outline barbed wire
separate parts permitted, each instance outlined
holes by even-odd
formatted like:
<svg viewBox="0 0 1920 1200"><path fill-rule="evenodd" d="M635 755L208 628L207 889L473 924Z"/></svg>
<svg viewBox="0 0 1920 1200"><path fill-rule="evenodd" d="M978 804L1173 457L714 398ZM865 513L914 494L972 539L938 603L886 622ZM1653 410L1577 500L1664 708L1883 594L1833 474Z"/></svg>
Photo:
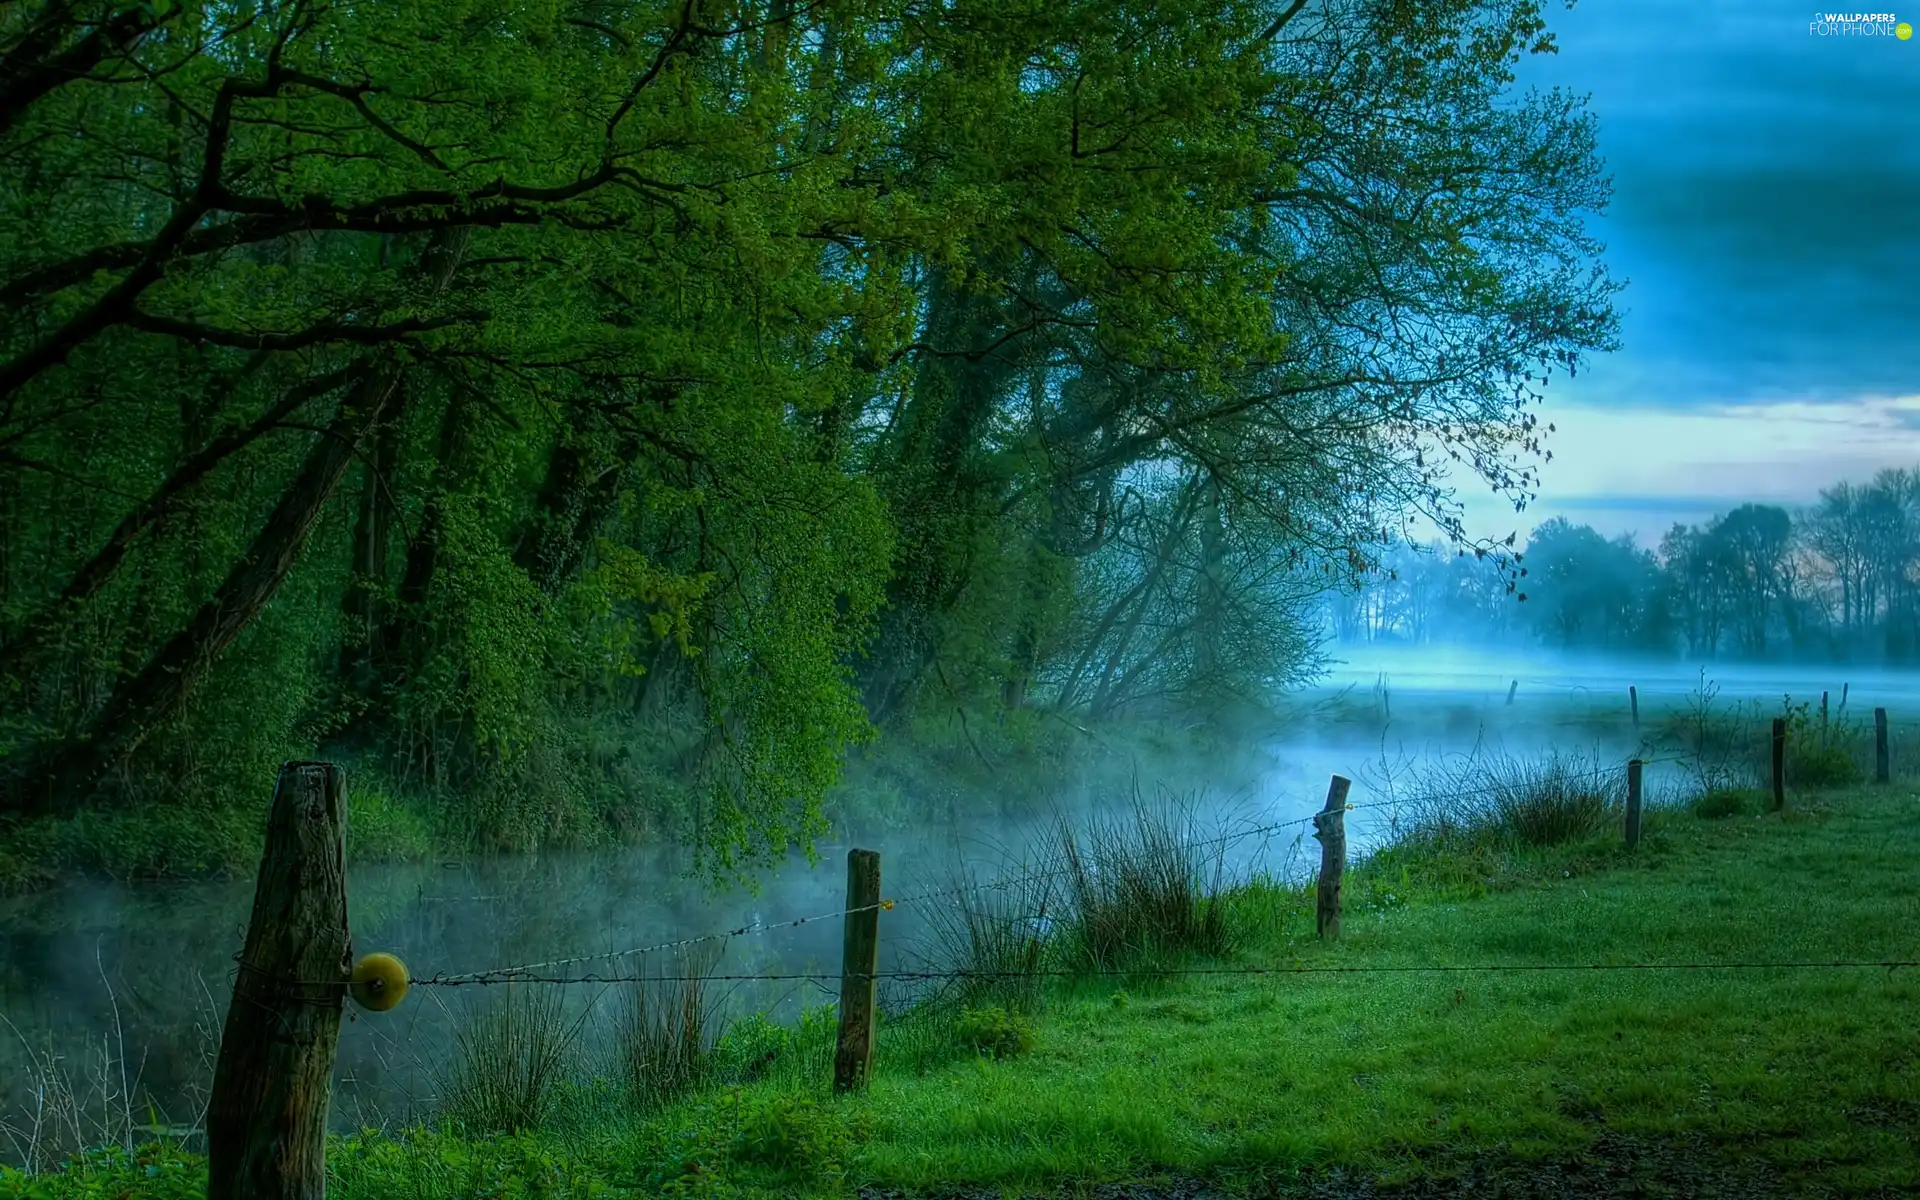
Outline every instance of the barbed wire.
<svg viewBox="0 0 1920 1200"><path fill-rule="evenodd" d="M1154 978L1184 976L1250 976L1324 974L1410 974L1620 971L1708 971L1874 969L1895 970L1920 966L1920 960L1881 959L1871 960L1750 961L1649 963L1338 964L1299 964L1278 966L1154 967L1114 968L1050 968L987 970L893 970L868 973L824 972L719 973L694 975L633 974L552 977L522 976L509 981L474 978L425 978L412 981L413 986L464 986L500 983L580 984L780 981L889 980L1025 979L1034 978Z"/></svg>
<svg viewBox="0 0 1920 1200"><path fill-rule="evenodd" d="M435 986L456 986L469 983L556 982L554 978L537 974L552 969L649 955L821 922L877 910L890 911L900 904L913 904L986 890L1003 890L1066 877L1085 869L1076 864L1039 871L1029 871L986 882L974 881L778 922L756 922L720 932L678 938L620 950L572 956L477 971L432 975L413 982ZM1302 817L1265 824L1213 837L1180 843L1182 849L1204 849L1314 823L1326 813L1322 810ZM1498 782L1481 788L1408 798L1392 797L1379 801L1346 805L1341 812L1458 800L1497 792L1513 785ZM1564 780L1582 780L1616 773L1626 767L1624 763L1558 776ZM568 982L612 981L610 976L565 976ZM1692 755L1641 760L1643 765L1689 760Z"/></svg>

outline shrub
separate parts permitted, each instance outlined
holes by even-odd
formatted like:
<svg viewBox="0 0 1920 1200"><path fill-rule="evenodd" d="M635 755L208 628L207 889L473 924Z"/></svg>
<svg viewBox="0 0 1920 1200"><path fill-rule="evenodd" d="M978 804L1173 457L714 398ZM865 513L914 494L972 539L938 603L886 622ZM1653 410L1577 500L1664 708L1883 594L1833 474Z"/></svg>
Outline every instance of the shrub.
<svg viewBox="0 0 1920 1200"><path fill-rule="evenodd" d="M1787 782L1797 786L1821 787L1854 785L1864 781L1865 774L1860 765L1866 745L1866 727L1846 720L1814 720L1809 702L1794 704L1788 696L1783 703L1782 714L1787 724L1785 767Z"/></svg>
<svg viewBox="0 0 1920 1200"><path fill-rule="evenodd" d="M1712 820L1722 819L1762 811L1767 803L1767 795L1756 788L1718 788L1702 794L1691 803L1691 810L1697 818Z"/></svg>
<svg viewBox="0 0 1920 1200"><path fill-rule="evenodd" d="M1024 1054L1032 1048L1033 1034L1031 1024L1022 1016L1002 1008L965 1009L956 1025L956 1032L962 1044L981 1056L998 1059Z"/></svg>

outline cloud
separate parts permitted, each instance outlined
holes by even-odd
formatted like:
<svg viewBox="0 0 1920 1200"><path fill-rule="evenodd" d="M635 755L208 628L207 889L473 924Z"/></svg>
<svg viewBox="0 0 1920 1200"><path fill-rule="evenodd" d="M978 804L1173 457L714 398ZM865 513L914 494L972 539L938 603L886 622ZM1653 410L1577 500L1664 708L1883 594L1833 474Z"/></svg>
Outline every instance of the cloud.
<svg viewBox="0 0 1920 1200"><path fill-rule="evenodd" d="M1920 392L1920 189L1920 140L1911 135L1912 114L1920 112L1920 44L1884 39L1812 37L1806 30L1811 8L1711 0L1680 6L1637 0L1613 0L1554 15L1562 53L1528 60L1523 81L1589 93L1615 189L1613 207L1592 225L1615 275L1624 277L1622 351L1595 363L1568 391L1575 399L1679 407L1766 402L1792 396L1811 402L1849 404L1862 393Z"/></svg>
<svg viewBox="0 0 1920 1200"><path fill-rule="evenodd" d="M1471 533L1494 537L1526 532L1553 515L1592 525L1607 536L1634 532L1645 545L1676 522L1696 523L1750 501L1795 508L1816 501L1819 491L1843 480L1864 481L1883 468L1920 466L1920 446L1908 432L1920 424L1920 392L1911 395L1862 397L1847 406L1800 399L1679 409L1623 405L1597 406L1563 403L1549 406L1548 417L1557 427L1546 443L1555 458L1543 467L1539 499L1523 514L1464 480L1459 490Z"/></svg>

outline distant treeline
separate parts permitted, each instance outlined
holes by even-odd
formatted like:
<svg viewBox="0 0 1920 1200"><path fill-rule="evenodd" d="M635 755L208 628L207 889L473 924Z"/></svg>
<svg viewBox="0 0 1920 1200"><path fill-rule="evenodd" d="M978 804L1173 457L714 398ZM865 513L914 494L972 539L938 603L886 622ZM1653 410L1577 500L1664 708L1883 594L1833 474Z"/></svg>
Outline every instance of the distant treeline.
<svg viewBox="0 0 1920 1200"><path fill-rule="evenodd" d="M1556 517L1535 528L1522 556L1519 577L1456 551L1403 547L1386 559L1381 575L1359 587L1328 595L1325 618L1340 641L1464 641L1529 642L1564 649L1682 655L1690 658L1840 660L1905 664L1920 660L1920 469L1882 471L1866 484L1843 482L1821 492L1817 503L1801 510L1747 503L1697 526L1676 523L1653 550L1641 547L1628 535L1607 539L1590 527Z"/></svg>

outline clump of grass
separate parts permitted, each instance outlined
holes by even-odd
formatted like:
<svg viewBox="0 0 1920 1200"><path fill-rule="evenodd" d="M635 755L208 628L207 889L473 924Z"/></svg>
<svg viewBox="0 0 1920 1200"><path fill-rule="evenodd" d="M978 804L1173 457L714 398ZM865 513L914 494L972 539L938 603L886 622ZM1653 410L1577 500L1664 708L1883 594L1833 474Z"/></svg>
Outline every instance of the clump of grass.
<svg viewBox="0 0 1920 1200"><path fill-rule="evenodd" d="M1702 794L1694 799L1689 806L1695 816L1707 820L1717 820L1764 811L1769 801L1768 794L1756 788L1720 788Z"/></svg>
<svg viewBox="0 0 1920 1200"><path fill-rule="evenodd" d="M1021 1014L997 1007L963 1010L956 1025L956 1034L962 1045L983 1057L998 1059L1012 1057L1029 1052L1033 1043L1033 1030L1031 1022Z"/></svg>
<svg viewBox="0 0 1920 1200"><path fill-rule="evenodd" d="M1210 838L1194 817L1191 805L1163 796L1158 803L1148 803L1135 792L1130 812L1123 816L1096 814L1079 830L1063 818L1057 826L1056 845L1067 902L1062 949L1065 960L1075 968L1112 970L1169 956L1194 955L1225 957L1233 951L1236 941L1226 902L1225 838Z"/></svg>
<svg viewBox="0 0 1920 1200"><path fill-rule="evenodd" d="M1049 947L1062 904L1058 871L1022 864L1002 871L1003 879L983 882L968 868L953 878L954 903L930 910L927 961L928 970L952 977L938 999L957 1008L1001 1007L1024 1013L1036 1012L1041 1002L1043 972L1050 958Z"/></svg>
<svg viewBox="0 0 1920 1200"><path fill-rule="evenodd" d="M1540 760L1507 755L1466 757L1423 772L1418 778L1418 795L1411 801L1412 819L1407 831L1408 841L1448 848L1543 848L1583 841L1611 828L1624 811L1625 772L1584 756L1554 754Z"/></svg>
<svg viewBox="0 0 1920 1200"><path fill-rule="evenodd" d="M513 1134L538 1128L549 1116L565 1081L572 1051L585 1020L585 1012L569 1019L561 989L510 983L498 992L485 1013L457 1033L454 1058L441 1079L441 1116L465 1131Z"/></svg>
<svg viewBox="0 0 1920 1200"><path fill-rule="evenodd" d="M641 1178L644 1195L707 1196L823 1194L840 1190L861 1146L871 1134L865 1114L794 1092L730 1088L706 1096L686 1114L691 1126L669 1132L656 1127L646 1156L653 1168Z"/></svg>
<svg viewBox="0 0 1920 1200"><path fill-rule="evenodd" d="M792 1052L795 1040L795 1031L773 1021L765 1014L756 1012L730 1022L715 1042L709 1054L710 1074L713 1079L740 1085L752 1083L764 1077Z"/></svg>
<svg viewBox="0 0 1920 1200"><path fill-rule="evenodd" d="M617 1062L632 1099L643 1111L655 1109L691 1091L710 1074L713 1048L723 1030L715 997L710 995L707 984L718 962L718 952L691 952L677 956L676 970L655 973L643 968L634 973L642 977L626 994L617 1032ZM755 1068L762 1070L773 1061L769 1058Z"/></svg>
<svg viewBox="0 0 1920 1200"><path fill-rule="evenodd" d="M1785 768L1787 781L1794 786L1815 787L1851 786L1864 781L1865 775L1862 765L1869 743L1865 724L1845 719L1814 718L1810 702L1795 703L1788 697L1783 700L1782 715L1788 724Z"/></svg>

